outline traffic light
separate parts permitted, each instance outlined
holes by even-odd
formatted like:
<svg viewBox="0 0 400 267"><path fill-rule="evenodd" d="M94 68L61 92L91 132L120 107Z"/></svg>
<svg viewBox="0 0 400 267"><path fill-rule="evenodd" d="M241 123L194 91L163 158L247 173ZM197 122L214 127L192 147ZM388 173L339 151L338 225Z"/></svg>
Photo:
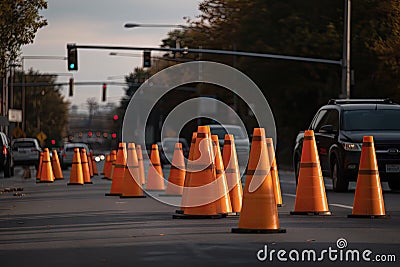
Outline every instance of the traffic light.
<svg viewBox="0 0 400 267"><path fill-rule="evenodd" d="M74 88L74 78L70 78L69 81L69 96L71 97L73 96Z"/></svg>
<svg viewBox="0 0 400 267"><path fill-rule="evenodd" d="M119 117L118 115L114 115L113 118L114 121L116 121L120 118Z"/></svg>
<svg viewBox="0 0 400 267"><path fill-rule="evenodd" d="M105 102L106 100L106 96L107 84L105 83L103 83L102 88L102 102Z"/></svg>
<svg viewBox="0 0 400 267"><path fill-rule="evenodd" d="M89 131L87 135L89 136L87 137L92 137L93 136L93 132L91 131Z"/></svg>
<svg viewBox="0 0 400 267"><path fill-rule="evenodd" d="M70 48L72 47L68 45L67 48L68 57L67 58L67 66L69 71L73 70L76 71L78 70L78 59L77 48Z"/></svg>
<svg viewBox="0 0 400 267"><path fill-rule="evenodd" d="M116 139L117 138L117 134L116 133L112 133L112 135L111 133L112 139Z"/></svg>
<svg viewBox="0 0 400 267"><path fill-rule="evenodd" d="M143 54L143 67L146 68L151 67L151 51L144 51Z"/></svg>

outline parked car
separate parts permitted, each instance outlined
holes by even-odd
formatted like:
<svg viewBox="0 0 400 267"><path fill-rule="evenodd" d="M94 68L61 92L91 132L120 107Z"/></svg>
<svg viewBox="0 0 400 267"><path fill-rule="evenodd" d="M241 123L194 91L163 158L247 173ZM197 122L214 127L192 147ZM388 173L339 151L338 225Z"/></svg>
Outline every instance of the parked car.
<svg viewBox="0 0 400 267"><path fill-rule="evenodd" d="M388 181L390 189L399 190L400 188L400 105L386 99L368 100L358 99L345 100L330 100L328 104L320 108L314 117L308 129L314 130L322 172L324 177L332 178L333 190L337 192L343 192L348 190L349 181L356 181L357 177L362 145L362 140L363 136L373 136L375 147L379 172L382 181ZM293 156L293 160L297 182L304 133L300 132L297 137Z"/></svg>
<svg viewBox="0 0 400 267"><path fill-rule="evenodd" d="M40 152L42 151L36 138L18 138L18 139L14 139L12 142L12 147L14 159L14 164L15 166L28 165L26 166L34 165L36 169L38 168L39 164L40 156Z"/></svg>
<svg viewBox="0 0 400 267"><path fill-rule="evenodd" d="M68 167L72 166L73 157L74 153L74 148L79 148L80 150L83 148L85 148L88 154L90 151L89 147L87 144L83 143L67 143L63 146L65 147L61 150L60 161L61 168L65 170L69 168Z"/></svg>
<svg viewBox="0 0 400 267"><path fill-rule="evenodd" d="M183 154L186 158L188 157L189 147L188 143L187 143L186 139L182 138L164 138L162 141L157 143L159 148L160 160L163 165L170 164L172 163L173 153L174 155L175 144L178 142L182 144L182 148Z"/></svg>
<svg viewBox="0 0 400 267"><path fill-rule="evenodd" d="M225 134L233 134L235 141L235 145L237 153L239 166L242 171L246 168L249 154L249 140L245 129L240 126L236 125L229 125L223 124L225 125L214 124L216 125L208 125L210 129L212 135L218 135L219 143L221 150L223 147Z"/></svg>
<svg viewBox="0 0 400 267"><path fill-rule="evenodd" d="M2 132L0 132L0 146L2 147L2 151L0 154L0 171L4 171L4 177L10 177L14 175L14 166L13 155L12 150L10 146L10 142L7 136Z"/></svg>

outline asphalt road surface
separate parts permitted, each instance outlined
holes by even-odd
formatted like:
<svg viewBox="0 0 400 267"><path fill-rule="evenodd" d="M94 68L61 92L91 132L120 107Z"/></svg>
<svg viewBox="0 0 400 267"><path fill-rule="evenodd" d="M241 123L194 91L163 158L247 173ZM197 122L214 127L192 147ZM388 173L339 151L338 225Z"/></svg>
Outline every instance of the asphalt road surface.
<svg viewBox="0 0 400 267"><path fill-rule="evenodd" d="M34 178L22 179L22 169L17 169L13 178L3 178L0 173L0 192L7 188L23 188L23 191L11 192L1 192L0 197L0 266L86 266L243 266L355 266L360 263L364 266L399 266L400 256L400 193L388 190L387 185L383 182L386 211L391 217L384 219L351 219L346 216L351 213L354 194L354 189L348 193L332 193L330 180L326 182L328 202L333 216L298 216L288 215L294 206L295 194L295 183L291 172L279 171L284 202L284 206L279 208L280 225L288 231L280 234L232 234L231 229L238 226L238 216L220 219L182 220L171 219L177 207L163 204L149 197L141 199L123 199L105 196L110 190L111 182L98 176L92 178L93 184L81 186L67 186L70 172L64 171L65 180L57 181L50 184L37 184Z"/></svg>

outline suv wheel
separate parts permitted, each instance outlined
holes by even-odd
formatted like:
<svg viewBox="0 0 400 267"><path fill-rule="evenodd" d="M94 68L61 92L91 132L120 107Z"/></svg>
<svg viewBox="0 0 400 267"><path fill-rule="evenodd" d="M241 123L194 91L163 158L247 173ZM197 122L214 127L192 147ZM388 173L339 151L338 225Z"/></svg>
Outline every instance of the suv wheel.
<svg viewBox="0 0 400 267"><path fill-rule="evenodd" d="M331 166L331 177L333 185L333 191L336 192L347 192L348 190L349 181L342 175L342 170L338 161L337 158L334 158L334 159Z"/></svg>
<svg viewBox="0 0 400 267"><path fill-rule="evenodd" d="M388 183L389 186L391 190L400 190L400 180L398 179L393 179L393 178L389 180Z"/></svg>

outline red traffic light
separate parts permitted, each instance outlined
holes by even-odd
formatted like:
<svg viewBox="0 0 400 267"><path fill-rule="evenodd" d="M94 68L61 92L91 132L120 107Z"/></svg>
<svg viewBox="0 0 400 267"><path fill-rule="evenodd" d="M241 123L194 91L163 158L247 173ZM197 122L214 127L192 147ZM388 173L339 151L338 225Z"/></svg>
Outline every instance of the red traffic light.
<svg viewBox="0 0 400 267"><path fill-rule="evenodd" d="M112 135L111 135L113 139L116 139L117 138L117 134L116 133L112 133Z"/></svg>
<svg viewBox="0 0 400 267"><path fill-rule="evenodd" d="M120 118L119 117L118 115L114 115L113 118L114 121L116 121Z"/></svg>
<svg viewBox="0 0 400 267"><path fill-rule="evenodd" d="M87 135L89 136L87 137L92 137L93 134L90 130Z"/></svg>
<svg viewBox="0 0 400 267"><path fill-rule="evenodd" d="M56 143L56 142L53 138L51 141L52 146L53 145L57 144Z"/></svg>

